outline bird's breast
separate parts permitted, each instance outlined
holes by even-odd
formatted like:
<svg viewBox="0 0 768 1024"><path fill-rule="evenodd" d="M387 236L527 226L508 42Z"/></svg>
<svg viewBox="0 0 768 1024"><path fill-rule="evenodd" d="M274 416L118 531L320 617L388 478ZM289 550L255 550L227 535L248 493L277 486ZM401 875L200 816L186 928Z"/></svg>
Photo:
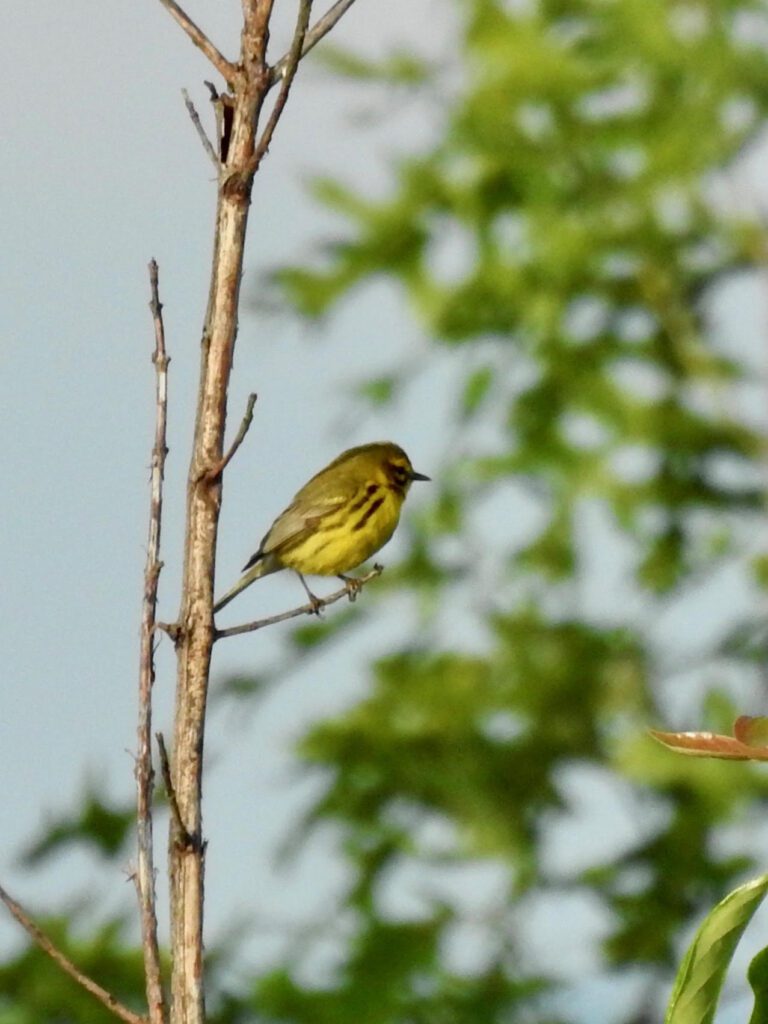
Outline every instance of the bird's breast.
<svg viewBox="0 0 768 1024"><path fill-rule="evenodd" d="M375 554L391 537L398 523L402 499L387 488L383 487L368 494L365 503L347 507L307 537L303 544L281 557L283 564L304 574L315 575L336 575L345 573L357 567Z"/></svg>

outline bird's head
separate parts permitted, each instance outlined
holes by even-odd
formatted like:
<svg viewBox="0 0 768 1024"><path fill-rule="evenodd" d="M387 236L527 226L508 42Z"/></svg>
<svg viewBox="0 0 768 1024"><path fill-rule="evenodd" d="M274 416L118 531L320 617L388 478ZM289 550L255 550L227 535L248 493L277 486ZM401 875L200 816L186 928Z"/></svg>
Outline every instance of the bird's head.
<svg viewBox="0 0 768 1024"><path fill-rule="evenodd" d="M379 469L383 476L386 484L405 497L412 482L417 481L430 481L429 477L414 470L409 458L402 448L390 442L385 442L372 446L376 451Z"/></svg>

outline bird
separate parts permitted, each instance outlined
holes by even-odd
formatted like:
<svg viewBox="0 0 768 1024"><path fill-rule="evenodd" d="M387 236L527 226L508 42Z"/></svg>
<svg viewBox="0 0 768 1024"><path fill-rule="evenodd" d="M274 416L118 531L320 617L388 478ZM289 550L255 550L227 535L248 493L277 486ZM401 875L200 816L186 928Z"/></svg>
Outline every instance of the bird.
<svg viewBox="0 0 768 1024"><path fill-rule="evenodd" d="M297 493L288 507L275 519L256 551L243 568L240 580L213 605L216 614L245 589L258 579L287 568L299 576L315 613L322 604L308 587L303 575L336 576L344 582L352 601L360 587L357 580L345 574L362 564L388 542L397 527L403 502L413 481L430 481L429 477L414 470L406 453L397 444L387 441L366 444L346 450L309 480Z"/></svg>

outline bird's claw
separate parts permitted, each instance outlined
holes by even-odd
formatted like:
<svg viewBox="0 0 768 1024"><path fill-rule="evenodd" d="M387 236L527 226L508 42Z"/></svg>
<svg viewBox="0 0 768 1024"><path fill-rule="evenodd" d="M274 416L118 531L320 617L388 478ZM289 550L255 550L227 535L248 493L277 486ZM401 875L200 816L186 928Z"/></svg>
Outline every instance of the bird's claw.
<svg viewBox="0 0 768 1024"><path fill-rule="evenodd" d="M350 603L354 603L363 586L362 582L358 578L345 576L340 574L339 577L344 583Z"/></svg>

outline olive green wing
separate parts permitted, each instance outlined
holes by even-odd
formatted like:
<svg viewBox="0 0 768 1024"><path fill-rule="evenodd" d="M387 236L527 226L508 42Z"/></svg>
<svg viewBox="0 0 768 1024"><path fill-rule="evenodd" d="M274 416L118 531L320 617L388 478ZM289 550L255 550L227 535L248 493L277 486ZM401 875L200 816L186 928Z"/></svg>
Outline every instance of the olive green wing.
<svg viewBox="0 0 768 1024"><path fill-rule="evenodd" d="M341 509L345 504L353 502L357 489L355 480L337 471L330 480L323 473L312 479L297 493L292 502L278 517L262 541L260 548L261 555L278 553L316 531L326 517Z"/></svg>

